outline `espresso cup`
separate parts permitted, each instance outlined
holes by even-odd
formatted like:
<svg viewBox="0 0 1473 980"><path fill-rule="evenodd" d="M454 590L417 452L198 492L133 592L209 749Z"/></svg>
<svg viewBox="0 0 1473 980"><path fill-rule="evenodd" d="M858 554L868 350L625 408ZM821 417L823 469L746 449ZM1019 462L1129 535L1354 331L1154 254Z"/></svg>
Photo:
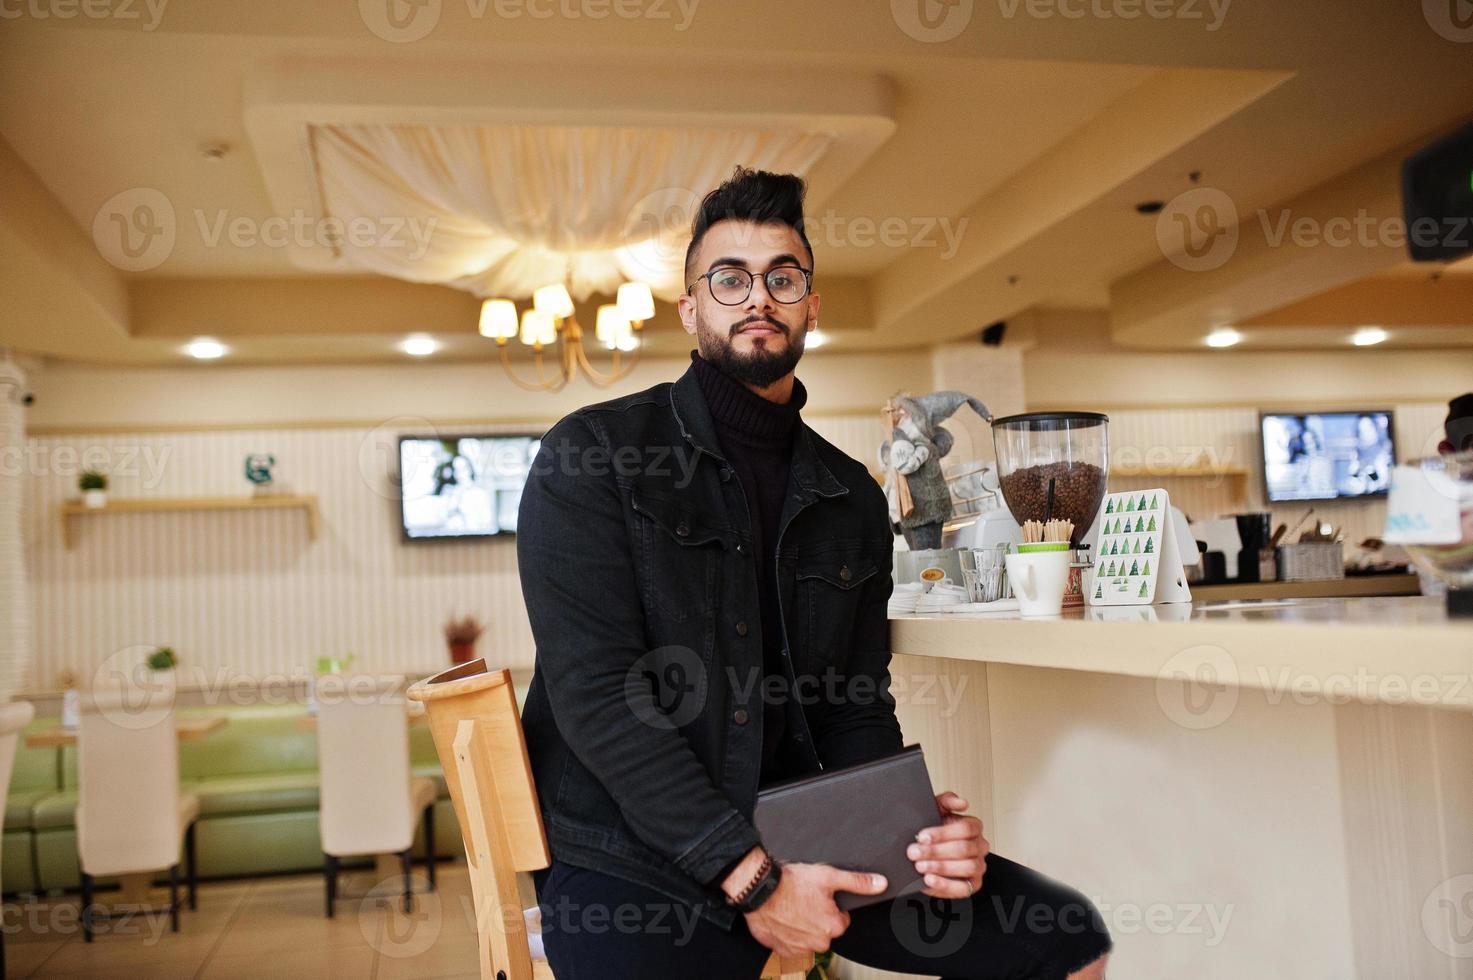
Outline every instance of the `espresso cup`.
<svg viewBox="0 0 1473 980"><path fill-rule="evenodd" d="M1008 579L1019 605L1020 615L1028 618L1060 615L1070 570L1070 553L1066 550L1010 554L1006 556Z"/></svg>

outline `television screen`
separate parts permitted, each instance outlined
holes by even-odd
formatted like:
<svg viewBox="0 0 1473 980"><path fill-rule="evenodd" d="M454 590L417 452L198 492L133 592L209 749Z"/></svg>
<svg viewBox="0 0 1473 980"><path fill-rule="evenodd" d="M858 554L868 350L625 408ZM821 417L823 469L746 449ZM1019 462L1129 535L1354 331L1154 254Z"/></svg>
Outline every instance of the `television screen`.
<svg viewBox="0 0 1473 980"><path fill-rule="evenodd" d="M402 437L399 446L402 527L404 538L412 540L482 537L514 533L522 490L541 439L530 435L469 435L447 437Z"/></svg>
<svg viewBox="0 0 1473 980"><path fill-rule="evenodd" d="M1395 458L1392 430L1392 414L1387 410L1309 414L1263 414L1260 419L1267 497L1270 502L1348 498L1385 494L1389 490L1391 473Z"/></svg>

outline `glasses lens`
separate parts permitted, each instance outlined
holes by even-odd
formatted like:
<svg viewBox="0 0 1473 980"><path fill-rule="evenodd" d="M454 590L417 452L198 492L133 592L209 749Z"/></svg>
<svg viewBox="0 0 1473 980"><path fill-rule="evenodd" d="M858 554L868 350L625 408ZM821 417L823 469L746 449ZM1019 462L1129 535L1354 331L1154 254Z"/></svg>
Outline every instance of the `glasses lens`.
<svg viewBox="0 0 1473 980"><path fill-rule="evenodd" d="M708 278L713 297L717 302L729 305L741 303L749 294L752 281L750 274L744 270L735 268L721 268L712 272Z"/></svg>
<svg viewBox="0 0 1473 980"><path fill-rule="evenodd" d="M774 300L783 303L793 303L803 298L807 291L807 279L802 269L795 267L777 267L766 272L765 280L768 292Z"/></svg>

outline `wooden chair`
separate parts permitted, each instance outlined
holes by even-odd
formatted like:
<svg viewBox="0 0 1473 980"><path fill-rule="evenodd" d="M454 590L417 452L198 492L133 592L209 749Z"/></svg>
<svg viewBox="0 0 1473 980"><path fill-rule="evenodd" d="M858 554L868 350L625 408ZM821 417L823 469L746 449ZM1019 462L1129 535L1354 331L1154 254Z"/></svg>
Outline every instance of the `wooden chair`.
<svg viewBox="0 0 1473 980"><path fill-rule="evenodd" d="M479 941L482 980L554 980L553 973L527 929L526 914L507 914L505 910L523 911L516 875L548 867L551 861L513 686L508 669L488 670L483 659L451 668L412 686L406 696L424 704L466 847ZM763 978L802 978L812 966L813 956L783 959L774 954L763 968Z"/></svg>

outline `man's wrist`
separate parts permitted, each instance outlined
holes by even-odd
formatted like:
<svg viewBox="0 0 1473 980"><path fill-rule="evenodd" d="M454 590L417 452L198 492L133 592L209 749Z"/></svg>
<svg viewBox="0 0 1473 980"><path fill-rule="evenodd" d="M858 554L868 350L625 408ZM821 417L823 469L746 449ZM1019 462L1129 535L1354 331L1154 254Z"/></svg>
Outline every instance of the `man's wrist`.
<svg viewBox="0 0 1473 980"><path fill-rule="evenodd" d="M755 845L721 881L720 887L729 899L734 899L752 880L766 857L766 853L761 845Z"/></svg>
<svg viewBox="0 0 1473 980"><path fill-rule="evenodd" d="M761 853L762 859L748 881L734 895L729 893L726 900L728 905L745 914L753 913L768 901L778 888L781 878L781 868L774 857L762 848ZM740 880L733 874L733 881Z"/></svg>

